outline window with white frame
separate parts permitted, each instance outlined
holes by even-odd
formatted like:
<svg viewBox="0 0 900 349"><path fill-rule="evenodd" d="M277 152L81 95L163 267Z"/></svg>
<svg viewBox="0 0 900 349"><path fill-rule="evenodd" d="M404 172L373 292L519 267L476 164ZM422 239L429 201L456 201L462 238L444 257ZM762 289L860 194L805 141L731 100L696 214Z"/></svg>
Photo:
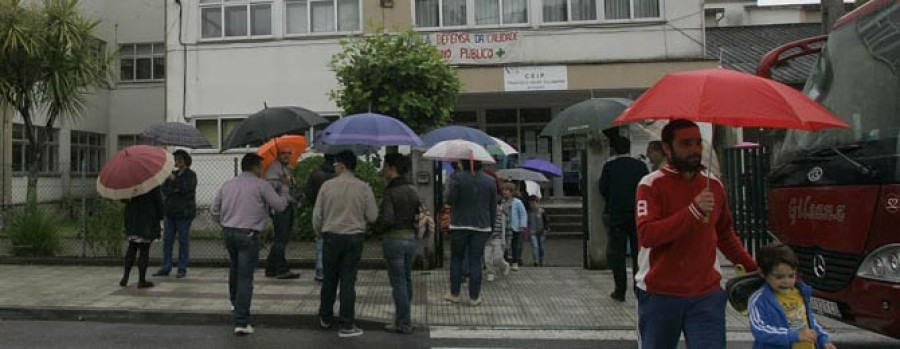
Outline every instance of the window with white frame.
<svg viewBox="0 0 900 349"><path fill-rule="evenodd" d="M528 0L475 0L475 6L474 13L476 25L495 25L520 24L528 22L528 15L527 8Z"/></svg>
<svg viewBox="0 0 900 349"><path fill-rule="evenodd" d="M361 30L361 0L285 0L285 35L296 35L314 33L345 32L355 32Z"/></svg>
<svg viewBox="0 0 900 349"><path fill-rule="evenodd" d="M547 23L560 22L628 20L643 19L652 19L661 17L659 0L543 0L543 22Z"/></svg>
<svg viewBox="0 0 900 349"><path fill-rule="evenodd" d="M201 38L205 39L224 38L242 38L272 35L272 14L273 0L200 0L201 32Z"/></svg>
<svg viewBox="0 0 900 349"><path fill-rule="evenodd" d="M195 127L205 136L212 146L214 148L221 148L221 144L232 130L242 122L245 118L217 118L213 119L200 119L195 121Z"/></svg>
<svg viewBox="0 0 900 349"><path fill-rule="evenodd" d="M104 134L79 131L71 131L70 138L70 167L71 173L82 173L82 166L84 166L85 173L99 173L106 154L106 138Z"/></svg>
<svg viewBox="0 0 900 349"><path fill-rule="evenodd" d="M437 27L450 27L463 26L467 25L467 0L414 0L415 26L420 28Z"/></svg>
<svg viewBox="0 0 900 349"><path fill-rule="evenodd" d="M12 148L13 156L12 171L16 174L24 174L28 169L28 164L30 156L29 149L31 146L28 142L25 132L25 126L21 124L14 124L12 132ZM41 162L39 163L38 170L40 174L58 174L59 170L59 129L52 129L46 136L42 149ZM34 131L43 130L43 127L35 126L37 129Z"/></svg>
<svg viewBox="0 0 900 349"><path fill-rule="evenodd" d="M163 43L129 43L129 44L119 44L119 52L120 72L119 77L120 81L125 82L162 81L165 77L165 48Z"/></svg>
<svg viewBox="0 0 900 349"><path fill-rule="evenodd" d="M155 146L160 145L152 140L144 137L139 134L120 134L117 138L117 149L121 150L130 146L137 145L151 145Z"/></svg>

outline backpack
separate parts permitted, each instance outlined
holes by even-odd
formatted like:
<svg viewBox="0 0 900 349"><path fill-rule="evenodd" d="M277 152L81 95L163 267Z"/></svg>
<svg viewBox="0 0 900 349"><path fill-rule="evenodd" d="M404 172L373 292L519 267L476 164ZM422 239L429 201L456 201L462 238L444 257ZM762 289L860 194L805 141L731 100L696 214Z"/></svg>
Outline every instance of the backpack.
<svg viewBox="0 0 900 349"><path fill-rule="evenodd" d="M430 212L424 204L420 203L419 211L415 220L416 224L415 228L416 238L421 240L430 237L434 233L435 229L435 223L434 219L431 215Z"/></svg>

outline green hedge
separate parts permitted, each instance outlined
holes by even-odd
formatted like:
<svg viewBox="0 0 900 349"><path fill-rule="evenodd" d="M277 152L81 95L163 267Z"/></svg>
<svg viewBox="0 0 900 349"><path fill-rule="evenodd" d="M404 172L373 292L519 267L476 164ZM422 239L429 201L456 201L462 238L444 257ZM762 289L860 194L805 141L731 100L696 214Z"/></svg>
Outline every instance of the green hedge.
<svg viewBox="0 0 900 349"><path fill-rule="evenodd" d="M20 211L11 213L8 222L4 227L4 233L8 236L12 253L16 256L39 257L53 257L62 250L62 237L60 231L61 221L55 213L42 210L36 202L30 202Z"/></svg>

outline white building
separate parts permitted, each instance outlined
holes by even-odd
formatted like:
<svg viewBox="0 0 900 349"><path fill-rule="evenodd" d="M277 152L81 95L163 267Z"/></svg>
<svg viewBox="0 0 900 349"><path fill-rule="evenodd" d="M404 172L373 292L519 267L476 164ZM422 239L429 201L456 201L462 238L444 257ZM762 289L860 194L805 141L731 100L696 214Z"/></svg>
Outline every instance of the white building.
<svg viewBox="0 0 900 349"><path fill-rule="evenodd" d="M705 58L702 2L687 0L605 0L587 1L565 0L405 0L383 1L341 0L249 0L245 1L185 0L167 9L166 120L194 123L217 146L235 124L264 105L298 105L330 116L342 114L326 94L337 86L334 76L327 66L331 56L340 50L339 39L372 32L375 26L399 30L412 27L428 37L451 63L456 65L464 86L456 110L455 123L479 127L519 148L524 158L538 156L553 160L575 175L582 144L536 137L543 125L564 107L591 97L636 97L667 72L712 67L716 63ZM563 190L563 180L555 185L555 194L578 195L578 188Z"/></svg>
<svg viewBox="0 0 900 349"><path fill-rule="evenodd" d="M83 116L73 122L58 122L51 132L52 139L45 148L38 187L38 196L41 201L59 200L69 195L80 195L80 190L86 188L92 192L96 175L105 159L119 148L136 143L136 135L148 125L165 121L165 49L164 7L170 1L119 0L115 1L93 0L82 0L80 4L87 14L101 21L96 33L100 48L107 51L121 48L120 80L111 82L108 88L99 88L90 96ZM25 164L25 151L26 143L23 132L23 121L9 110L4 110L0 162L11 164L2 168L2 178L6 178L0 197L6 204L24 202L26 189ZM82 183L82 158L87 170L84 175L88 179ZM35 119L42 125L46 121L40 116Z"/></svg>

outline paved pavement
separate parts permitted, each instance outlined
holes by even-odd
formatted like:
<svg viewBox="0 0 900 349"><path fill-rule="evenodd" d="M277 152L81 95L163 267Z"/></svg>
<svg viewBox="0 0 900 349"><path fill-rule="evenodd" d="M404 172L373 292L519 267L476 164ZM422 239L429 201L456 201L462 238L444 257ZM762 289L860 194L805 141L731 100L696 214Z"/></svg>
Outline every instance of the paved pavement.
<svg viewBox="0 0 900 349"><path fill-rule="evenodd" d="M134 280L125 288L117 286L122 271L117 267L75 266L0 265L0 320L81 320L107 322L185 325L202 324L228 326L231 322L227 292L227 270L220 268L193 268L186 279L151 278L157 286L149 289L136 289ZM622 340L632 340L637 317L634 297L630 293L626 303L615 302L607 297L613 288L610 272L585 270L578 268L528 268L484 285L483 304L477 307L447 303L440 298L449 288L447 270L419 271L414 272L414 290L413 322L419 327L454 331L478 329L503 330L576 330L623 334ZM258 270L252 309L254 324L262 327L313 328L318 307L319 284L313 281L311 270L302 270L301 280L275 280L262 277L262 270ZM394 316L390 287L385 270L361 270L357 284L357 317L366 330L378 330ZM843 335L875 342L891 342L888 338L868 333L851 326L823 318L820 322L839 337ZM747 317L729 309L726 320L729 332L748 334Z"/></svg>

